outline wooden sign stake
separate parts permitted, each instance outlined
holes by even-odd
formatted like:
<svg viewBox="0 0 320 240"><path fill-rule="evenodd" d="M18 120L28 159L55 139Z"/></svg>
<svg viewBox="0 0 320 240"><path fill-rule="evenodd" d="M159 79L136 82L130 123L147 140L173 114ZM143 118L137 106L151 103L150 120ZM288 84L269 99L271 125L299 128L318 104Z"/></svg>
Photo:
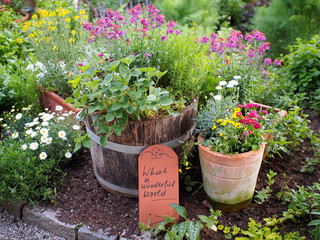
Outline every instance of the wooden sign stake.
<svg viewBox="0 0 320 240"><path fill-rule="evenodd" d="M149 224L150 226L155 225L164 220L164 216L167 215L171 217L179 218L179 216L169 204L172 203L179 204L179 192L178 169L178 158L175 152L170 148L164 145L153 145L144 150L139 157L138 163L139 203L139 221L145 224Z"/></svg>

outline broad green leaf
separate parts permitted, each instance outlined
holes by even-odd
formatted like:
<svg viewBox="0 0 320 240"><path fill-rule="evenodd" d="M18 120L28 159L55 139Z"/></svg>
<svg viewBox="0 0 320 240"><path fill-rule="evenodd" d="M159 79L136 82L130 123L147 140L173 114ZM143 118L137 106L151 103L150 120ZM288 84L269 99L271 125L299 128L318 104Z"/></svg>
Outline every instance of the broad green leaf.
<svg viewBox="0 0 320 240"><path fill-rule="evenodd" d="M167 96L163 97L159 100L159 103L165 106L171 105L173 103L172 99L171 99Z"/></svg>
<svg viewBox="0 0 320 240"><path fill-rule="evenodd" d="M315 219L317 220L314 220L308 223L308 226L315 226L320 225L320 219Z"/></svg>
<svg viewBox="0 0 320 240"><path fill-rule="evenodd" d="M147 98L148 102L152 102L157 100L155 99L158 98L154 95L148 95Z"/></svg>
<svg viewBox="0 0 320 240"><path fill-rule="evenodd" d="M72 103L76 101L71 97L67 97L64 103Z"/></svg>
<svg viewBox="0 0 320 240"><path fill-rule="evenodd" d="M202 226L200 222L201 221L196 221L194 224L191 220L189 223L188 221L187 232L189 236L190 240L197 240L200 236L200 231Z"/></svg>
<svg viewBox="0 0 320 240"><path fill-rule="evenodd" d="M120 65L119 68L119 73L122 75L127 75L130 71L130 70L127 66L123 65Z"/></svg>
<svg viewBox="0 0 320 240"><path fill-rule="evenodd" d="M183 238L184 237L187 230L187 222L182 222L179 224L178 235L182 240Z"/></svg>
<svg viewBox="0 0 320 240"><path fill-rule="evenodd" d="M105 135L100 138L100 142L102 146L106 146L107 145L107 141L108 139L107 135Z"/></svg>
<svg viewBox="0 0 320 240"><path fill-rule="evenodd" d="M185 219L187 218L187 212L185 208L184 207L177 204L172 203L170 204L169 204L179 215Z"/></svg>
<svg viewBox="0 0 320 240"><path fill-rule="evenodd" d="M72 108L76 109L82 106L83 105L79 102L75 102L77 103L72 104Z"/></svg>
<svg viewBox="0 0 320 240"><path fill-rule="evenodd" d="M115 116L113 112L108 112L105 117L105 120L108 122L110 122L114 120L115 118Z"/></svg>
<svg viewBox="0 0 320 240"><path fill-rule="evenodd" d="M114 103L111 108L113 112L114 111L115 111L121 108L122 106L122 104L120 103Z"/></svg>
<svg viewBox="0 0 320 240"><path fill-rule="evenodd" d="M77 142L75 145L74 152L78 151L81 147L81 143Z"/></svg>
<svg viewBox="0 0 320 240"><path fill-rule="evenodd" d="M119 126L114 130L116 135L119 136L121 135L121 133L124 129L124 127L120 126L119 128Z"/></svg>
<svg viewBox="0 0 320 240"><path fill-rule="evenodd" d="M89 148L93 147L92 146L92 142L91 138L87 137L83 140L83 142L82 143L84 147Z"/></svg>

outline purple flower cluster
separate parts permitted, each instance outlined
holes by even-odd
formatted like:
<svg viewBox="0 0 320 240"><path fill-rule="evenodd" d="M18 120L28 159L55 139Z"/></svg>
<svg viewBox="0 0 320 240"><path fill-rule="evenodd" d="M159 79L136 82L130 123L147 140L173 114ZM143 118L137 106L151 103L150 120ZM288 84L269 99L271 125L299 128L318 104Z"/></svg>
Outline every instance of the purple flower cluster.
<svg viewBox="0 0 320 240"><path fill-rule="evenodd" d="M109 9L106 12L106 17L98 19L95 25L91 23L87 22L83 24L83 28L91 33L88 41L92 42L98 37L102 38L106 38L106 42L114 40L124 40L128 43L131 39L126 35L132 28L135 33L140 33L140 37L142 38L150 35L150 31L158 27L166 26L165 35L161 36L162 42L166 41L167 37L166 35L173 34L180 34L180 30L174 30L176 23L170 20L166 25L165 16L160 14L160 11L153 5L146 6L137 5L132 8L128 9L126 17L122 16L120 12Z"/></svg>

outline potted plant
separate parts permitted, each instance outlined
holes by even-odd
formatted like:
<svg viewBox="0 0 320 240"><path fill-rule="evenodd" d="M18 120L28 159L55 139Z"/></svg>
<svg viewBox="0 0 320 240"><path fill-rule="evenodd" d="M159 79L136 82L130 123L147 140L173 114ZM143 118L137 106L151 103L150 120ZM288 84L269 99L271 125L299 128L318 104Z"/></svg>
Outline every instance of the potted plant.
<svg viewBox="0 0 320 240"><path fill-rule="evenodd" d="M199 111L197 118L197 128L201 133L198 139L198 147L203 179L203 184L207 199L213 208L228 212L229 211L237 211L245 207L250 203L253 196L258 175L264 152L266 141L263 136L267 133L272 131L276 126L275 121L280 118L279 113L270 112L263 110L259 104L252 103L244 104L239 104L238 84L237 80L232 80L227 83L224 81L220 81L220 94L207 101L206 105ZM233 89L227 96L224 87L225 83L229 86L228 91L233 84Z"/></svg>
<svg viewBox="0 0 320 240"><path fill-rule="evenodd" d="M91 152L95 173L98 180L107 190L116 192L123 195L138 197L138 175L137 160L141 151L150 145L157 144L165 144L171 147L175 147L190 137L194 129L197 104L197 95L208 67L206 54L200 43L194 41L194 33L189 30L182 31L176 30L174 21L166 22L164 16L153 6L143 6L139 5L125 12L107 10L105 18L98 20L96 25L87 22L83 25L91 34L89 41L96 50L98 57L97 61L79 63L81 73L71 81L75 90L72 98L68 98L67 102L73 103L73 107L80 107L84 109L80 115L86 123L87 131L92 141L83 135L82 142L86 145L92 145Z"/></svg>
<svg viewBox="0 0 320 240"><path fill-rule="evenodd" d="M55 106L59 105L64 107L64 111L74 111L78 113L79 109L73 109L69 106L64 104L64 100L67 96L71 96L73 90L68 81L72 79L78 72L78 64L79 60L85 57L86 32L83 29L81 23L88 18L84 10L82 10L78 13L70 9L60 7L53 11L42 9L37 11L37 14L33 15L31 20L24 23L23 30L27 32L31 44L35 52L36 59L36 63L30 64L28 69L37 72L37 81L40 91L40 102L42 106L55 112Z"/></svg>

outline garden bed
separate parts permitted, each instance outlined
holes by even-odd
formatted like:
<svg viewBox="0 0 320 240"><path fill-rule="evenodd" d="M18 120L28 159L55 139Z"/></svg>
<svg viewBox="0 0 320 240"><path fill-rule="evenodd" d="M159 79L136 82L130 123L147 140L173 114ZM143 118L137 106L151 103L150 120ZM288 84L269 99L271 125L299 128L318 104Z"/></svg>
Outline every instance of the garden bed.
<svg viewBox="0 0 320 240"><path fill-rule="evenodd" d="M61 212L59 219L64 222L73 223L82 223L89 226L93 230L110 228L111 234L121 234L125 229L128 237L134 234L140 234L138 223L139 216L138 203L138 199L122 197L109 193L102 188L94 176L89 150L84 149L82 156L64 169L67 173L64 184L57 189L58 194L55 203L39 203L52 208L59 208ZM263 218L270 218L276 215L281 218L282 212L287 210L287 205L283 205L276 195L279 191L283 191L287 184L291 189L296 185L303 186L310 186L319 180L319 168L316 169L313 174L300 173L302 162L307 157L311 157L313 153L308 150L309 143L305 142L297 150L293 156L284 155L282 159L278 157L263 162L261 168L258 178L256 190L260 190L267 186L267 175L270 169L278 174L275 177L275 183L271 186L272 194L268 201L262 204L258 204L253 201L248 207L237 213L224 213L219 219L219 223L229 227L236 225L242 229L247 229L251 217L258 222L263 222ZM202 188L193 195L185 191L184 187L180 185L180 205L186 207L189 219L197 219L197 214L209 215L209 210L204 202L205 196ZM313 227L307 227L307 223L311 220L307 217L298 219L298 223L294 223L288 220L279 226L279 231L284 235L289 232L299 231L300 236L304 236L308 239L312 239L312 235L308 232ZM217 239L223 236L222 231L215 232L211 230L204 229L201 234L201 239ZM189 170L193 180L201 181L201 171L198 159L195 159L193 168ZM315 132L319 133L318 127L320 120L318 116L311 115L312 123L312 127ZM195 189L200 185L196 185Z"/></svg>

